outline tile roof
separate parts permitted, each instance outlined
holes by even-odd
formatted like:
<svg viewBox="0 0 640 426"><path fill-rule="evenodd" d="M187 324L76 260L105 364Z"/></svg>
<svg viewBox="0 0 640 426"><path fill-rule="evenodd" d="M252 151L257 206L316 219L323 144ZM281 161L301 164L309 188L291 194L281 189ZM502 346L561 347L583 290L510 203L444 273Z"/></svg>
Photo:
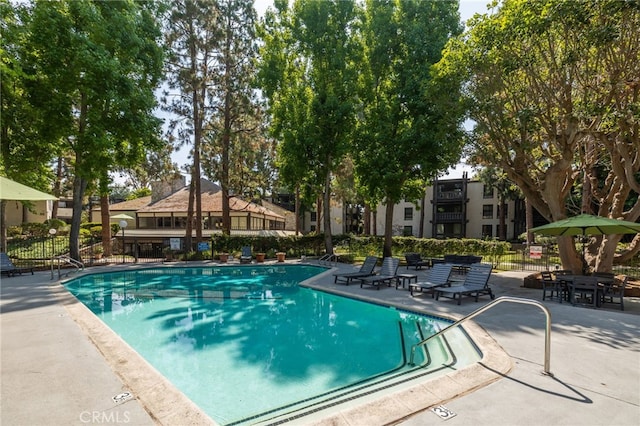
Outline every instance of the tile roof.
<svg viewBox="0 0 640 426"><path fill-rule="evenodd" d="M157 213L186 212L188 207L189 187L187 186L160 200L154 203L143 206L137 210L137 213ZM202 213L222 213L222 192L219 186L203 179L201 184L202 202ZM283 216L271 210L252 202L247 201L235 196L231 196L229 202L231 212L247 212L269 216L280 219L284 219Z"/></svg>

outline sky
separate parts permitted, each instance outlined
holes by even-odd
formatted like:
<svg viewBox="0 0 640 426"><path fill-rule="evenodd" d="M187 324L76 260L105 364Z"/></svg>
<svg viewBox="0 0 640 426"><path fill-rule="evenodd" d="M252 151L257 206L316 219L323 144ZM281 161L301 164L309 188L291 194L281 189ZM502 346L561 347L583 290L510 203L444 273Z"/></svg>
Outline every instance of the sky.
<svg viewBox="0 0 640 426"><path fill-rule="evenodd" d="M491 0L460 0L460 16L462 21L465 22L477 13L483 13L487 12L487 5ZM470 177L473 175L472 168L461 163L457 166L449 170L445 177L450 179L462 177L462 173L466 171ZM172 160L177 163L180 168L189 162L188 157L189 148L186 147L172 153ZM273 5L273 0L255 0L255 8L258 14L262 16L267 8Z"/></svg>

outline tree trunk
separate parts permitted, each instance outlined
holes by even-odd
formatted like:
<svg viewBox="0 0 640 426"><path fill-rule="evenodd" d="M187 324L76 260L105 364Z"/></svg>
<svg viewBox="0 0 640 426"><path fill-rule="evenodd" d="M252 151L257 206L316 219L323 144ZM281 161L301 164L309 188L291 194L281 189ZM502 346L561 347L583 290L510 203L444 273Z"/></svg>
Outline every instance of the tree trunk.
<svg viewBox="0 0 640 426"><path fill-rule="evenodd" d="M500 227L499 239L502 241L506 241L506 214L505 209L506 205L505 198L501 195L499 199L500 210L499 221L499 229Z"/></svg>
<svg viewBox="0 0 640 426"><path fill-rule="evenodd" d="M192 248L192 236L193 226L194 210L195 188L194 176L192 171L190 186L189 184L189 194L187 216L185 236L185 244L184 249L189 252Z"/></svg>
<svg viewBox="0 0 640 426"><path fill-rule="evenodd" d="M300 189L299 185L296 185L295 194L295 208L294 206L295 214L295 234L297 237L300 233L301 226L300 225Z"/></svg>
<svg viewBox="0 0 640 426"><path fill-rule="evenodd" d="M393 217L394 205L391 201L387 201L385 211L385 230L383 252L383 257L392 257L392 248L393 226Z"/></svg>
<svg viewBox="0 0 640 426"><path fill-rule="evenodd" d="M371 211L368 205L364 205L364 234L367 235L371 235Z"/></svg>
<svg viewBox="0 0 640 426"><path fill-rule="evenodd" d="M527 246L531 246L534 241L534 234L530 231L533 227L533 208L527 197L525 197L525 208L526 234L526 238Z"/></svg>
<svg viewBox="0 0 640 426"><path fill-rule="evenodd" d="M328 170L325 176L324 192L323 216L324 231L325 247L326 253L333 253L332 235L331 226L331 174Z"/></svg>
<svg viewBox="0 0 640 426"><path fill-rule="evenodd" d="M104 256L112 256L111 237L110 216L109 203L109 199L107 194L100 196L101 215L101 219L102 229L101 236L103 251Z"/></svg>
<svg viewBox="0 0 640 426"><path fill-rule="evenodd" d="M59 156L57 160L56 175L56 179L54 183L54 188L53 193L56 197L60 197L61 193L62 172L62 168L63 164L62 156ZM59 201L57 198L53 203L52 218L58 218Z"/></svg>
<svg viewBox="0 0 640 426"><path fill-rule="evenodd" d="M69 236L69 256L73 259L81 261L79 241L80 229L82 214L82 202L88 182L83 178L78 175L76 175L74 179L73 186L72 217L72 219Z"/></svg>
<svg viewBox="0 0 640 426"><path fill-rule="evenodd" d="M420 213L419 232L418 237L420 238L424 238L424 233L425 217L424 212L425 214L426 194L427 193L423 194L421 200Z"/></svg>

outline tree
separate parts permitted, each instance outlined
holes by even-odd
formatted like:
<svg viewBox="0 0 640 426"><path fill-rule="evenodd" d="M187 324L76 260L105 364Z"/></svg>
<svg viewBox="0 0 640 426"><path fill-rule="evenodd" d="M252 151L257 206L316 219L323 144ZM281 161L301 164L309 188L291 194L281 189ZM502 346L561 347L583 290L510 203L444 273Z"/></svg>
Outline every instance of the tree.
<svg viewBox="0 0 640 426"><path fill-rule="evenodd" d="M71 167L74 175L73 190L73 214L70 232L70 256L79 260L79 234L84 195L88 185L94 182L119 165L135 163L144 151L143 147L155 146L159 129L159 120L151 114L156 103L153 91L158 84L163 58L162 50L158 44L160 34L155 15L155 3L84 1L61 1L57 2L35 2L29 10L24 45L25 57L22 68L33 78L26 81L29 104L45 118L37 122L39 136L54 148L49 152L69 152L73 154Z"/></svg>
<svg viewBox="0 0 640 426"><path fill-rule="evenodd" d="M476 16L467 34L451 43L446 54L451 74L468 76L466 91L472 119L476 121L473 148L477 157L500 167L523 192L527 200L550 222L591 209L599 215L635 221L640 215L638 172L640 168L639 108L640 68L640 9L637 3L605 0L582 2L559 0L505 0L492 15ZM593 269L606 271L611 269L617 244L621 235L592 238L587 248L587 262ZM560 254L564 267L581 271L581 254L570 237L558 238ZM622 262L640 250L640 236L636 236L630 250L615 257ZM579 197L577 210L571 210L570 197Z"/></svg>
<svg viewBox="0 0 640 426"><path fill-rule="evenodd" d="M185 247L190 251L192 247L192 234L195 211L196 241L202 241L202 210L200 180L201 176L201 148L207 126L211 119L213 108L210 101L210 92L217 65L216 53L221 35L217 23L218 5L215 0L183 0L173 2L166 24L166 42L169 52L167 64L168 78L167 82L168 88L164 93L165 108L173 115L169 128L171 134L176 133L180 144L193 144L192 154L193 162L189 170L191 178L185 237Z"/></svg>
<svg viewBox="0 0 640 426"><path fill-rule="evenodd" d="M499 227L500 233L496 236L501 240L506 240L506 201L516 199L521 193L518 189L507 177L506 173L499 169L490 165L488 165L480 170L477 176L481 182L490 187L497 190L499 202Z"/></svg>
<svg viewBox="0 0 640 426"><path fill-rule="evenodd" d="M358 49L354 39L356 11L355 2L334 0L320 1L297 0L289 10L286 1L275 1L276 10L267 11L261 33L264 43L261 53L260 80L272 119L272 135L281 142L278 148L278 163L281 181L297 190L299 187L309 200L319 193L323 194L323 226L326 252L333 252L330 214L332 190L332 174L339 165L347 150L354 121Z"/></svg>
<svg viewBox="0 0 640 426"><path fill-rule="evenodd" d="M252 0L219 0L216 26L219 31L219 40L215 49L215 71L211 77L211 86L208 92L210 106L214 114L207 123L207 144L203 148L203 157L206 161L205 170L209 175L217 177L220 183L222 194L222 231L226 234L230 234L231 221L229 201L231 189L242 191L244 184L242 180L255 168L255 162L265 151L268 146L262 133L261 116L256 90L252 86L255 75L255 63L257 51L255 34L256 16Z"/></svg>
<svg viewBox="0 0 640 426"><path fill-rule="evenodd" d="M3 0L0 3L2 41L0 47L1 56L0 69L0 174L14 180L47 192L51 191L52 174L48 164L52 154L55 150L50 141L43 140L38 133L38 123L46 117L30 105L27 95L27 83L33 77L24 71L23 64L25 56L24 41L28 34L25 21L29 16L28 9L23 5L13 6L10 2ZM1 200L0 205L0 251L6 252L6 225L5 216L6 200Z"/></svg>
<svg viewBox="0 0 640 426"><path fill-rule="evenodd" d="M365 58L361 74L359 117L356 141L353 151L358 182L368 205L375 205L381 201L386 203L384 256L391 256L393 206L403 199L416 200L423 196L425 186L442 171L459 161L463 139L462 126L463 110L459 98L459 80L440 73L435 65L440 61L443 47L449 38L461 31L456 2L392 1L372 1L367 1L364 13L362 41Z"/></svg>

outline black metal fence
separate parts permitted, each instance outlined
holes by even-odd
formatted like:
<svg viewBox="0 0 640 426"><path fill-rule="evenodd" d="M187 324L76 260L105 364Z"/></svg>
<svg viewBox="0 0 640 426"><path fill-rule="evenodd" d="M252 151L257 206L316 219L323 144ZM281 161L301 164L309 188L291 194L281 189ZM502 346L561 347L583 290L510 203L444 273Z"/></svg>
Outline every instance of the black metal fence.
<svg viewBox="0 0 640 426"><path fill-rule="evenodd" d="M185 255L183 252L169 250L169 240L162 243L140 243L134 239L125 241L123 250L122 238L112 238L111 243L111 255L105 256L101 240L90 236L82 238L80 242L81 259L85 266L125 263L155 263L167 260L183 260ZM69 236L48 236L50 237L16 238L8 240L7 253L16 266L27 266L39 269L49 269L52 264L58 265L57 257L69 254ZM525 245L514 244L509 252L497 256L484 255L482 262L492 263L497 270L527 271L536 272L561 268L560 258L555 246L540 246L533 250ZM613 273L623 274L636 278L640 277L640 256L636 256L633 261L626 264L614 266ZM345 258L362 257L368 253L353 253L351 246L346 243L338 246L350 253ZM212 251L203 249L196 258L200 259L212 259ZM288 258L305 256L309 256L311 252L295 251L287 254ZM403 253L394 254L403 259Z"/></svg>

